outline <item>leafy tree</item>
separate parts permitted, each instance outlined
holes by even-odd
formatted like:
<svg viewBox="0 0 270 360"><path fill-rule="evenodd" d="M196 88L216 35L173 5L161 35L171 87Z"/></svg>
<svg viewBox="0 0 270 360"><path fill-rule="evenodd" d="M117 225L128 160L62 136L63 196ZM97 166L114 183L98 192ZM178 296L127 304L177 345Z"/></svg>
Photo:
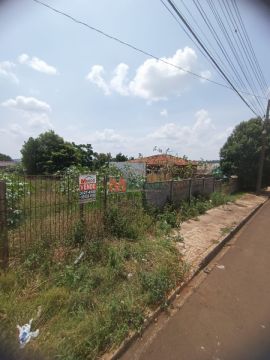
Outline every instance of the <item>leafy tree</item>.
<svg viewBox="0 0 270 360"><path fill-rule="evenodd" d="M79 162L80 158L80 154L77 148L73 144L63 141L65 140L53 131L48 131L41 134L35 139L31 137L24 144L21 151L22 155L22 162L28 174L51 174L64 169Z"/></svg>
<svg viewBox="0 0 270 360"><path fill-rule="evenodd" d="M78 150L78 152L80 165L84 167L87 167L91 168L93 166L93 162L94 152L91 144L81 144L77 145L74 143L71 144Z"/></svg>
<svg viewBox="0 0 270 360"><path fill-rule="evenodd" d="M128 160L128 157L120 152L121 153L116 154L115 158L111 159L114 161L119 162L124 162Z"/></svg>
<svg viewBox="0 0 270 360"><path fill-rule="evenodd" d="M0 161L12 161L12 158L10 156L0 153Z"/></svg>
<svg viewBox="0 0 270 360"><path fill-rule="evenodd" d="M258 167L261 148L263 124L261 119L257 118L253 118L247 121L242 122L238 125L235 128L220 151L220 164L222 172L226 175L238 175L239 183L242 189L250 189L254 190L256 186ZM270 178L270 155L269 146L270 142L269 131L267 131L267 145L263 176L263 185L266 185Z"/></svg>
<svg viewBox="0 0 270 360"><path fill-rule="evenodd" d="M108 164L112 159L111 153L94 153L93 165L94 169L98 169L105 165L109 165Z"/></svg>

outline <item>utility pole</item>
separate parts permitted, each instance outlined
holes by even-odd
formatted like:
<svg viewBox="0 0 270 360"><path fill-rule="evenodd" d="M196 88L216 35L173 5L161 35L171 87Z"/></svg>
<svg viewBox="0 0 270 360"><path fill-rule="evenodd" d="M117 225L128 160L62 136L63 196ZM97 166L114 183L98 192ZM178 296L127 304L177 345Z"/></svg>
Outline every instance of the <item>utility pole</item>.
<svg viewBox="0 0 270 360"><path fill-rule="evenodd" d="M269 116L270 100L268 100L268 102L265 120L264 120L263 124L262 139L262 146L260 155L258 172L257 179L256 192L259 193L261 189L262 184L263 166L264 168L265 155L266 147L267 133L269 122Z"/></svg>

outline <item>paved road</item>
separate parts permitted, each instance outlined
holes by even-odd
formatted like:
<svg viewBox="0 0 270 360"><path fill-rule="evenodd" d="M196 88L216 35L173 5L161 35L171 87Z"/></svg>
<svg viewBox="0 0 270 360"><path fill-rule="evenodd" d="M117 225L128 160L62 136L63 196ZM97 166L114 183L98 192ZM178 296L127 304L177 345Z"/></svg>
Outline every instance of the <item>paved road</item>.
<svg viewBox="0 0 270 360"><path fill-rule="evenodd" d="M270 360L270 201L268 201L236 236L217 258L208 266L212 269L209 274L203 273L198 277L188 290L190 294L182 307L176 311L173 316L167 317L160 320L148 330L141 340L137 341L121 359L126 360Z"/></svg>

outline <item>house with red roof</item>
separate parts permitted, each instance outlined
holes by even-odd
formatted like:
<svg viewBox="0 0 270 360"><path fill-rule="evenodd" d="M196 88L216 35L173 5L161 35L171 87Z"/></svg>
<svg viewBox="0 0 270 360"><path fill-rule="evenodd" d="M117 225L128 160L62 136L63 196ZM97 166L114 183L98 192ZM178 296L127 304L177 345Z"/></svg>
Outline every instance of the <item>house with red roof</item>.
<svg viewBox="0 0 270 360"><path fill-rule="evenodd" d="M145 163L146 168L147 180L150 181L159 181L177 179L191 177L195 175L197 168L197 162L190 161L186 159L171 155L167 154L159 154L146 157L141 157L137 159L127 161L130 163Z"/></svg>

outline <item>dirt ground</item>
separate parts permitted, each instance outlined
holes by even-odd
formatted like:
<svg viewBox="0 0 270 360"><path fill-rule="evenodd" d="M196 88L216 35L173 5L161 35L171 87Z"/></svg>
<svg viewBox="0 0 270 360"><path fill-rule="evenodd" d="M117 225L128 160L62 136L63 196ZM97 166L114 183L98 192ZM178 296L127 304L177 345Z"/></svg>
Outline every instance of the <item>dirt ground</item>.
<svg viewBox="0 0 270 360"><path fill-rule="evenodd" d="M210 253L212 249L216 247L226 236L231 231L249 214L261 203L265 202L266 197L253 194L245 194L235 202L224 205L211 209L205 214L200 216L195 220L189 220L181 225L180 235L183 237L184 241L177 244L178 249L183 255L186 262L191 266L191 270L195 271L202 260Z"/></svg>

